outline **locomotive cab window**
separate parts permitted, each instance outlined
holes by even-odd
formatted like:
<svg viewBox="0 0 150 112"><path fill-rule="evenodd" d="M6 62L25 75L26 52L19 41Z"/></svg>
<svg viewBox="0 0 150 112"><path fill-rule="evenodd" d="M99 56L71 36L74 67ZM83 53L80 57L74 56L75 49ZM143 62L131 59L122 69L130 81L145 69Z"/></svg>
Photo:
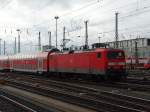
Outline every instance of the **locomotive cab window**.
<svg viewBox="0 0 150 112"><path fill-rule="evenodd" d="M101 52L97 53L97 58L101 58L101 53L99 53Z"/></svg>
<svg viewBox="0 0 150 112"><path fill-rule="evenodd" d="M108 52L107 56L109 60L110 59L123 58L125 57L124 52Z"/></svg>

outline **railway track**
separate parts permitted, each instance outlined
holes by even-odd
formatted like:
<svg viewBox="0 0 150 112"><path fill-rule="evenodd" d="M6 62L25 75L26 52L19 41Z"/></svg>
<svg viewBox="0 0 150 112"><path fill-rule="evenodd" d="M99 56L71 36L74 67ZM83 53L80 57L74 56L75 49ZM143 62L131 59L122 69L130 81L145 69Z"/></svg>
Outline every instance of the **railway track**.
<svg viewBox="0 0 150 112"><path fill-rule="evenodd" d="M130 90L137 91L146 92L150 92L150 80L146 80L133 78L127 78L127 80L119 82L113 82L115 81L111 82L113 81L106 82L102 81L103 82L96 82L83 80L81 81L76 81L75 84L76 82L79 83L77 82L83 83L95 85L105 86L108 87L112 87L117 88ZM38 84L38 82L40 83L44 83L46 84L51 83L52 80L47 79L42 77L38 77L38 78L34 76L30 75L28 76L31 77L27 79L27 78L25 79L31 81L31 80L35 82L35 80ZM40 80L38 79L41 78ZM69 80L64 80L67 81ZM71 81L72 83L72 80Z"/></svg>
<svg viewBox="0 0 150 112"><path fill-rule="evenodd" d="M83 83L84 85L84 83L92 85L96 85L110 87L116 88L129 90L136 91L146 92L150 92L150 80L141 80L132 78L128 78L126 81L118 82L102 82L104 81L100 82L84 81L84 80L82 81L77 81L72 83L78 83L80 82L81 84ZM23 80L28 80L34 82L36 81L37 85L39 83L43 83L48 84L48 83L52 84L51 80L41 77L35 77L37 76L30 75L26 77L25 75L22 75ZM21 78L17 76L12 76L15 78L17 78L21 80ZM68 82L70 81L66 80L64 81L68 81ZM8 78L10 76L9 74ZM71 79L71 81L70 84L72 81ZM38 79L40 78L40 80Z"/></svg>
<svg viewBox="0 0 150 112"><path fill-rule="evenodd" d="M141 92L148 93L146 94L150 93L150 85L144 85L132 83L124 82L113 82L109 83L102 83L99 85L103 86L110 87L118 89L123 89L128 91Z"/></svg>
<svg viewBox="0 0 150 112"><path fill-rule="evenodd" d="M148 112L150 109L150 101L145 99L142 99L134 97L124 95L112 92L105 91L87 87L77 85L69 83L66 83L58 81L36 80L36 83L34 83L36 78L34 77L30 78L32 79L28 78L27 77L26 82L21 80L21 77L18 82L18 80L11 80L7 78L6 80L8 81L10 86L14 86L14 87L23 89L28 91L35 92L39 94L45 95L51 97L71 103L85 107L98 111L126 111L139 112L143 111ZM63 96L63 98L61 97L59 96ZM42 93L40 92L41 90L42 92Z"/></svg>
<svg viewBox="0 0 150 112"><path fill-rule="evenodd" d="M24 89L24 90L40 94L41 95L42 95L54 98L58 100L64 101L69 103L74 104L88 108L101 112L105 112L107 109L107 111L109 110L110 112L110 108L112 110L120 111L124 111L122 112L129 110L127 111L135 110L133 109L132 109L118 105L112 104L101 99L100 101L98 100L94 97L90 95L88 95L85 93L79 92L81 93L74 92L70 90L71 91L65 91L63 87L60 91L60 87L59 89L47 87L44 86L36 87L35 86L28 83L24 83L24 84L19 82L18 84L17 81L13 82L12 81L7 85L12 86L16 88L23 89Z"/></svg>
<svg viewBox="0 0 150 112"><path fill-rule="evenodd" d="M150 71L148 70L130 70L132 71L128 71L129 76L128 74L128 76L134 78L145 78L150 79Z"/></svg>

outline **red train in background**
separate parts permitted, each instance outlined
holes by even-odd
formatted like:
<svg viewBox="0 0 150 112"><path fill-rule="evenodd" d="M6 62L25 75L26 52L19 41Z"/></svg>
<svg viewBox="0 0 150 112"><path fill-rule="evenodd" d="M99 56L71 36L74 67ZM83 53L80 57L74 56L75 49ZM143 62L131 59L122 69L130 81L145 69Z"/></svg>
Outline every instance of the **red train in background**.
<svg viewBox="0 0 150 112"><path fill-rule="evenodd" d="M80 51L71 51L61 52L55 49L48 52L42 52L30 54L16 54L16 55L0 57L0 70L20 71L23 72L41 73L45 73L49 75L53 73L64 74L69 74L66 76L76 75L84 77L92 76L108 78L109 77L126 77L126 70L125 55L123 50L106 48L98 48L94 50Z"/></svg>
<svg viewBox="0 0 150 112"><path fill-rule="evenodd" d="M147 70L150 70L150 58L138 58L137 60L139 61L136 62L136 58L126 58L126 67L128 70L133 69L138 69L145 70L143 69ZM137 62L138 62L138 63L137 64Z"/></svg>
<svg viewBox="0 0 150 112"><path fill-rule="evenodd" d="M144 69L149 70L150 70L150 57L144 65Z"/></svg>

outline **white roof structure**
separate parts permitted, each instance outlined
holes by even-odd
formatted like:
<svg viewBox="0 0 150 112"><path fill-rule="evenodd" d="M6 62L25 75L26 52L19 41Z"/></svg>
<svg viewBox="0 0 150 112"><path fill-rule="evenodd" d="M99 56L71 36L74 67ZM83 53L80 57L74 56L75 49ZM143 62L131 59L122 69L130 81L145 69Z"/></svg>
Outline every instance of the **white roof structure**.
<svg viewBox="0 0 150 112"><path fill-rule="evenodd" d="M48 52L38 52L36 53L28 53L28 54L26 53L22 53L14 55L9 56L9 59L29 59L42 58L47 58L48 54Z"/></svg>
<svg viewBox="0 0 150 112"><path fill-rule="evenodd" d="M10 57L4 55L2 56L0 56L0 60L6 60Z"/></svg>

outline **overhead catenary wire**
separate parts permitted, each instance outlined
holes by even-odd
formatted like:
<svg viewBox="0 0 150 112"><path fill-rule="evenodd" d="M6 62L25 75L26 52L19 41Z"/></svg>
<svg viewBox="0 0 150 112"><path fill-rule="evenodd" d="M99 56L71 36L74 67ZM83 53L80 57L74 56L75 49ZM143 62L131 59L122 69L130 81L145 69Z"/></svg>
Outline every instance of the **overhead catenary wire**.
<svg viewBox="0 0 150 112"><path fill-rule="evenodd" d="M128 22L130 20L126 21L126 19L130 19L132 16L133 18L139 16L137 15L143 14L147 12L149 12L149 6L143 7L139 6L141 7L138 7L138 10L136 10L137 8L134 9L129 12L125 13L121 13L119 18L119 22L124 21L124 22ZM88 3L84 6L76 10L72 10L69 12L65 13L61 15L60 16L62 20L61 19L61 23L64 18L65 20L65 17L70 16L74 17L75 16L71 16L75 13L81 10L84 10L85 8L85 12L83 12L83 16L88 8L88 11L91 10L91 12L95 10L94 6L99 5L99 3L95 0L94 2L90 2ZM107 18L109 19L103 21L101 20L95 22L94 23L95 19L94 17L92 21L90 21L89 28L94 27L98 27L96 28L102 27L99 25L102 25L103 28L104 24L111 23L109 24L113 24L114 20L114 19L112 16L111 18ZM67 30L67 32L74 33L72 32L77 32L79 30L81 31L83 28L83 26L79 27L81 28ZM34 33L38 31L37 29L30 26L29 31L29 33L31 29L31 33ZM118 9L121 7L125 9L130 9L130 6L127 6L127 4L119 7L116 7L117 10ZM123 28L122 30L120 29L118 30L124 32L129 30L125 29L127 28ZM41 23L39 24L37 24L37 26L35 25L34 27L41 27L39 26L43 24L43 25L45 24ZM110 11L113 13L113 12L115 9L111 10L112 9L107 10ZM62 26L65 26L63 25L58 26L60 27L60 30ZM135 27L135 31L137 29L138 31L138 28ZM49 23L50 20L47 21L49 22L45 21L47 23ZM42 31L45 33L47 33L47 31ZM61 33L59 33L59 36L63 34ZM110 31L113 33L114 31L115 30ZM101 7L96 7L96 8L100 8ZM109 32L109 28L108 27L108 32ZM82 22L84 19L81 20L81 21ZM136 18L136 20L134 22L138 20ZM133 28L129 28L130 30ZM106 31L107 33L107 30L103 29ZM130 4L131 6L133 5L131 4ZM54 20L53 18L52 20ZM26 27L25 29L27 29ZM8 33L8 30L7 31Z"/></svg>
<svg viewBox="0 0 150 112"><path fill-rule="evenodd" d="M96 0L94 1L93 1L89 3L88 3L81 7L76 9L74 9L68 12L58 16L61 18L62 16L62 18L67 16L75 12L80 11L95 4L99 3L101 0L99 1L100 0ZM44 21L43 22L32 26L36 27L44 23L44 22L48 23L47 22L48 21ZM49 21L54 21L54 19L52 18L48 20Z"/></svg>
<svg viewBox="0 0 150 112"><path fill-rule="evenodd" d="M62 17L65 15L70 15L70 14L79 10L84 9L88 7L93 5L94 4L98 2L96 1L93 2L88 4L78 9L72 11L68 13L62 15ZM52 20L53 20L53 19L52 18Z"/></svg>

